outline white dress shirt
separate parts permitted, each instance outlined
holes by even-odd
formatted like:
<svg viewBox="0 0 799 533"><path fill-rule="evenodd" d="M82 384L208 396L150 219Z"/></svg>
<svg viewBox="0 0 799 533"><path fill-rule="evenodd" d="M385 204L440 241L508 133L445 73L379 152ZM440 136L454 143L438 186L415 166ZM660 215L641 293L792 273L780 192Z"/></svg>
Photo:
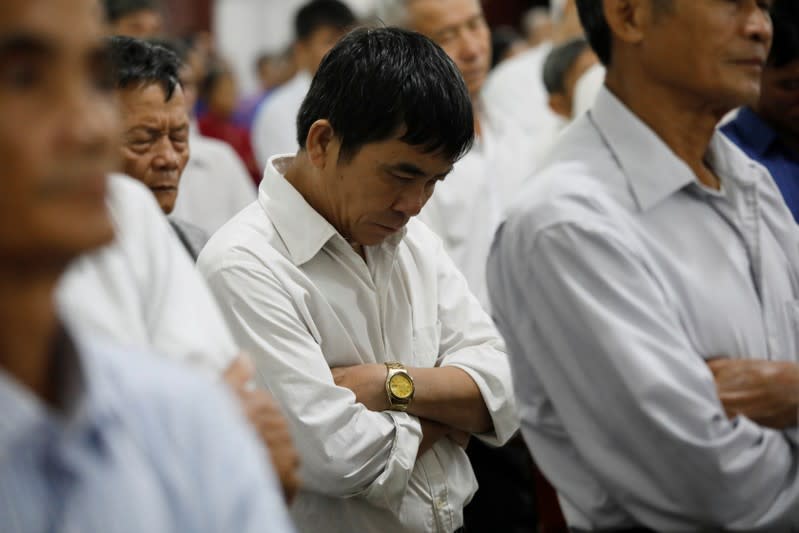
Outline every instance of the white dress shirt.
<svg viewBox="0 0 799 533"><path fill-rule="evenodd" d="M172 216L197 226L211 235L237 213L256 198L256 189L249 173L241 160L230 145L224 142L197 134L191 134L190 145L191 156L181 177L178 195Z"/></svg>
<svg viewBox="0 0 799 533"><path fill-rule="evenodd" d="M744 417L727 419L705 359L720 357L799 361L799 232L768 172L716 132L704 159L721 179L721 191L706 188L661 139L605 88L592 109L567 130L545 167L522 196L520 207L501 228L488 266L496 319L511 353L524 437L542 470L556 487L569 525L585 529L620 528L643 525L658 531L756 530L795 531L799 526L799 444L795 428L784 431L769 430Z"/></svg>
<svg viewBox="0 0 799 533"><path fill-rule="evenodd" d="M524 180L533 173L536 160L534 144L513 124L483 116L481 120L481 135L477 137L471 150L455 164L453 170L444 181L436 185L435 192L421 212L420 219L442 238L446 251L466 278L470 289L487 311L490 307L486 283L485 266L495 231L504 217L506 209L516 195Z"/></svg>
<svg viewBox="0 0 799 533"><path fill-rule="evenodd" d="M365 262L336 230L281 176L291 157L271 160L257 201L221 229L202 252L198 266L221 305L238 342L255 357L258 381L275 395L289 419L302 461L301 475L305 485L292 510L301 531L352 532L451 532L462 526L462 510L478 487L463 448L445 438L420 457L416 457L422 435L418 418L403 412L370 412L349 390L335 385L330 367L397 361L413 367L455 366L467 372L479 387L494 423L494 433L480 437L497 444L504 443L517 428L508 364L504 346L488 316L468 290L465 281L445 253L439 239L419 221L411 221L407 229L377 246L367 247Z"/></svg>
<svg viewBox="0 0 799 533"><path fill-rule="evenodd" d="M215 374L225 369L238 351L212 296L192 264L188 255L172 230L150 191L132 178L112 175L109 179L108 202L117 237L111 244L95 252L82 256L71 265L58 287L57 302L63 317L77 332L90 338L105 338L120 346L155 352L168 358L181 361Z"/></svg>
<svg viewBox="0 0 799 533"><path fill-rule="evenodd" d="M298 150L296 121L302 103L311 85L312 77L307 71L301 70L293 78L277 89L260 107L255 116L252 132L252 145L258 162L261 168L265 168L270 158L275 155L289 153L294 154Z"/></svg>
<svg viewBox="0 0 799 533"><path fill-rule="evenodd" d="M544 63L553 46L551 42L546 42L503 62L494 69L486 82L482 92L482 99L488 114L499 120L514 124L526 134L534 145L549 145L559 129L560 119L548 106L548 94L544 85L542 75Z"/></svg>

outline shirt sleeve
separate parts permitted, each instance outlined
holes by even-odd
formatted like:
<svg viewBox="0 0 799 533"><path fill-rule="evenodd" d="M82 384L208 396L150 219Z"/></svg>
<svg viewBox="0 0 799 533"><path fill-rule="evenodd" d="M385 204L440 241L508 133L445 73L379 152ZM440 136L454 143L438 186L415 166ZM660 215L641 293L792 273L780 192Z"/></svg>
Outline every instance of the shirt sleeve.
<svg viewBox="0 0 799 533"><path fill-rule="evenodd" d="M138 205L137 220L127 219L120 222L128 226L121 235L132 265L142 299L142 320L145 321L151 348L159 354L209 370L215 374L224 370L236 354L238 350L212 295L196 270L188 254L147 190L147 196ZM132 203L133 199L129 197L123 200Z"/></svg>
<svg viewBox="0 0 799 533"><path fill-rule="evenodd" d="M486 443L498 446L508 441L518 429L518 421L508 358L504 343L489 316L469 289L465 279L440 244L436 263L438 267L438 313L441 329L438 366L453 366L464 370L477 384L493 422L493 432L477 436Z"/></svg>
<svg viewBox="0 0 799 533"><path fill-rule="evenodd" d="M510 346L515 369L532 368L580 458L621 505L641 523L655 528L678 518L695 527L746 530L777 524L799 525L799 482L796 447L790 444L784 433L760 427L746 418L727 419L717 396L714 380L702 357L692 348L676 314L644 262L609 229L588 221L557 223L535 233L515 227L500 238L490 264L489 283L494 294L498 323ZM520 391L530 383L520 374L515 376L520 398L528 396ZM521 405L521 411L534 417L536 405Z"/></svg>
<svg viewBox="0 0 799 533"><path fill-rule="evenodd" d="M398 512L414 467L422 433L418 419L404 413L391 412L377 413L356 402L354 394L350 390L336 385L322 351L311 332L312 325L306 309L300 310L295 300L271 271L262 265L237 264L214 272L208 278L210 287L220 303L237 340L255 359L259 384L270 390L284 409L302 460L301 476L309 490L336 497L361 496L375 505Z"/></svg>
<svg viewBox="0 0 799 533"><path fill-rule="evenodd" d="M195 483L191 489L202 496L201 501L190 502L204 518L195 522L192 530L213 533L262 533L294 533L295 529L284 501L282 489L267 452L244 417L234 399L221 385L208 383L201 387L192 387L196 393L176 400L182 406L183 415L172 424L184 426L192 435L183 434L176 438L184 448L182 459L189 462L185 471L191 472Z"/></svg>

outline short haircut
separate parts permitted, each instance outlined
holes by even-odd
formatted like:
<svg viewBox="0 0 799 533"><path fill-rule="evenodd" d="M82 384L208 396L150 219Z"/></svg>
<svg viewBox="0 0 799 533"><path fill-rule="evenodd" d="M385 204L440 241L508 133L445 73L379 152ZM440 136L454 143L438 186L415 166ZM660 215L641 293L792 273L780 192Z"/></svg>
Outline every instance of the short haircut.
<svg viewBox="0 0 799 533"><path fill-rule="evenodd" d="M796 0L775 0L771 10L771 16L773 23L773 42L769 58L769 65L779 68L799 59L799 5Z"/></svg>
<svg viewBox="0 0 799 533"><path fill-rule="evenodd" d="M576 0L579 17L590 44L603 65L608 66L611 61L612 37L611 30L605 17L603 0ZM673 9L673 0L650 0L656 13L663 13Z"/></svg>
<svg viewBox="0 0 799 533"><path fill-rule="evenodd" d="M208 67L206 72L200 81L198 89L199 95L203 100L208 101L216 88L225 78L232 77L232 73L228 66L223 62L219 61L213 61Z"/></svg>
<svg viewBox="0 0 799 533"><path fill-rule="evenodd" d="M160 46L174 53L178 58L181 66L187 63L190 51L189 46L183 41L179 39L173 38L153 37L155 38L148 38L147 42L153 45Z"/></svg>
<svg viewBox="0 0 799 533"><path fill-rule="evenodd" d="M507 26L501 26L491 31L492 54L491 67L493 68L503 60L506 53L518 42L524 42L523 38L514 28Z"/></svg>
<svg viewBox="0 0 799 533"><path fill-rule="evenodd" d="M454 162L468 152L474 140L474 121L471 100L464 82L456 66L440 47L422 35L397 28L362 28L351 33L340 41L322 61L300 110L297 121L298 143L304 150L307 136L313 123L321 119L328 120L341 143L341 159L351 159L366 144L387 140L401 134L400 140L410 145L420 147L426 152L440 154Z"/></svg>
<svg viewBox="0 0 799 533"><path fill-rule="evenodd" d="M145 10L159 11L161 6L157 0L103 0L105 10L106 18L109 22L113 23L126 16L133 13Z"/></svg>
<svg viewBox="0 0 799 533"><path fill-rule="evenodd" d="M581 55L588 47L588 43L582 36L556 46L550 51L545 60L543 68L543 82L548 94L564 93L566 89L565 84L565 79L567 74Z"/></svg>
<svg viewBox="0 0 799 533"><path fill-rule="evenodd" d="M319 29L330 27L344 31L349 29L357 23L355 16L347 5L338 0L312 0L297 11L294 22L295 36L298 41L306 40Z"/></svg>
<svg viewBox="0 0 799 533"><path fill-rule="evenodd" d="M163 46L153 44L136 38L121 36L109 37L109 47L111 64L112 78L117 89L123 89L131 87L143 87L154 84L160 84L165 92L167 102L171 99L176 87L180 84L178 74L181 63L177 55Z"/></svg>

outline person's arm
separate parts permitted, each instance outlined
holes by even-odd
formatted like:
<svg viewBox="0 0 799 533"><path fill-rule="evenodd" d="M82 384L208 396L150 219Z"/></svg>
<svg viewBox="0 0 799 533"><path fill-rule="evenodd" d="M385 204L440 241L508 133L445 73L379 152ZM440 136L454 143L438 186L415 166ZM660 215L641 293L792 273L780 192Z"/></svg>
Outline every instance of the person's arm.
<svg viewBox="0 0 799 533"><path fill-rule="evenodd" d="M118 236L119 244L129 259L133 282L141 296L141 319L147 332L150 348L157 353L219 374L225 369L239 351L208 288L195 269L188 255L149 191L131 178L113 175L110 182L112 212L116 223L120 226Z"/></svg>
<svg viewBox="0 0 799 533"><path fill-rule="evenodd" d="M640 523L659 530L678 521L688 530L697 527L748 530L776 524L799 526L799 483L797 450L781 432L763 428L744 418L729 420L718 398L713 377L701 356L693 349L673 307L644 261L618 239L616 230L587 215L579 222L554 224L536 231L535 221L523 218L514 221L512 230L503 229L489 263L489 283L499 327L508 342L516 371L533 371L581 459L618 503ZM525 387L524 375L516 374L517 387ZM532 413L538 406L522 405L521 412Z"/></svg>
<svg viewBox="0 0 799 533"><path fill-rule="evenodd" d="M181 389L182 395L173 402L181 405L166 408L174 413L174 418L165 431L180 432L172 442L180 442L185 449L167 466L171 468L181 461L186 473L186 490L191 490L195 497L184 509L191 509L191 515L184 517L184 531L255 533L291 533L295 532L275 471L250 425L244 418L233 397L219 385L203 382L189 390Z"/></svg>
<svg viewBox="0 0 799 533"><path fill-rule="evenodd" d="M799 423L799 364L791 362L741 359L721 359L709 360L708 365L713 373L721 402L730 418L745 416L761 425L775 429L783 429L796 428Z"/></svg>
<svg viewBox="0 0 799 533"><path fill-rule="evenodd" d="M253 385L255 370L254 364L249 356L241 353L224 373L223 380L235 394L249 422L255 430L261 441L266 445L271 461L280 481L286 501L291 504L301 485L298 474L299 458L286 421L275 401L269 393L261 389L256 389Z"/></svg>
<svg viewBox="0 0 799 533"><path fill-rule="evenodd" d="M400 505L415 463L422 435L419 419L404 413L375 413L358 403L350 391L336 385L321 348L310 332L315 326L305 321L308 314L299 311L303 303L294 299L270 269L258 261L239 261L236 266L220 269L204 268L204 259L201 255L199 266L224 311L236 339L256 362L258 384L271 391L288 419L302 462L300 474L306 486L317 492L337 497L362 496L378 506L397 509Z"/></svg>
<svg viewBox="0 0 799 533"><path fill-rule="evenodd" d="M408 367L408 372L414 380L415 392L414 397L406 412L441 425L468 433L486 433L492 430L492 420L479 388L471 377L464 371L456 367L416 368ZM355 395L357 401L373 411L386 411L391 409L385 387L387 372L385 365L378 364L365 364L356 366L333 368L333 376L337 385L350 389Z"/></svg>
<svg viewBox="0 0 799 533"><path fill-rule="evenodd" d="M440 327L439 345L428 347L438 354L435 368L407 368L414 380L415 394L407 412L416 416L434 421L460 431L475 434L493 444L503 444L518 430L518 424L509 365L504 345L491 320L468 289L466 280L453 264L437 237L428 236L436 242L437 310ZM386 369L384 365L359 365L351 367L333 369L335 382L354 391L357 400L374 411L383 411L389 407L385 389Z"/></svg>

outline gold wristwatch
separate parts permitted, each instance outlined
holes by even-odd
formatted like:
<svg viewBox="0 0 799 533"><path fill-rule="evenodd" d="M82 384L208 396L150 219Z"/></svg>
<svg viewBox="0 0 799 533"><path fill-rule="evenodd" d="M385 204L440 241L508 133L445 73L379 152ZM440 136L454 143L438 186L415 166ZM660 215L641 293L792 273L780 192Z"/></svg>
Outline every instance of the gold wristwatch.
<svg viewBox="0 0 799 533"><path fill-rule="evenodd" d="M398 362L386 362L387 372L385 387L391 411L392 410L405 412L408 408L413 398L415 390L413 379L407 371L406 367Z"/></svg>

